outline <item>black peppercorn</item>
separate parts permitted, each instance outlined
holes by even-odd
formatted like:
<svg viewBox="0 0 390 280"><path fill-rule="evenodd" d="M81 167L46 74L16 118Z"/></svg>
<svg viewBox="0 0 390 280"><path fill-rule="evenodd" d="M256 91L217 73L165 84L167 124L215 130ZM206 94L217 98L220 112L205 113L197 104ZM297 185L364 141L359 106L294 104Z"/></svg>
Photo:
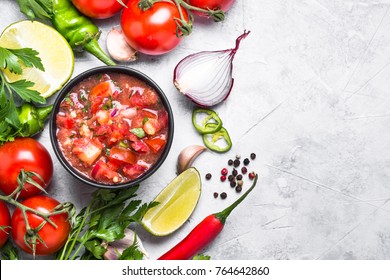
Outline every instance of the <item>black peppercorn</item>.
<svg viewBox="0 0 390 280"><path fill-rule="evenodd" d="M213 195L215 199L216 198L217 198L219 194L216 192L215 191Z"/></svg>
<svg viewBox="0 0 390 280"><path fill-rule="evenodd" d="M236 179L238 180L242 180L243 176L240 174L238 175L237 175Z"/></svg>
<svg viewBox="0 0 390 280"><path fill-rule="evenodd" d="M232 187L235 187L236 185L236 181L234 180L233 179L230 183L231 188Z"/></svg>
<svg viewBox="0 0 390 280"><path fill-rule="evenodd" d="M241 186L237 186L235 189L237 193L238 191L238 193L242 191L242 187Z"/></svg>
<svg viewBox="0 0 390 280"><path fill-rule="evenodd" d="M231 159L228 160L228 165L231 166L233 165L233 160Z"/></svg>
<svg viewBox="0 0 390 280"><path fill-rule="evenodd" d="M241 171L242 174L246 174L247 172L247 168L246 167L242 167L241 170Z"/></svg>
<svg viewBox="0 0 390 280"><path fill-rule="evenodd" d="M251 153L250 157L253 161L256 157L256 154L255 153Z"/></svg>
<svg viewBox="0 0 390 280"><path fill-rule="evenodd" d="M224 192L220 194L220 197L223 199L225 199L227 196L228 195Z"/></svg>
<svg viewBox="0 0 390 280"><path fill-rule="evenodd" d="M229 181L231 181L235 178L234 177L233 175L229 175L228 178Z"/></svg>
<svg viewBox="0 0 390 280"><path fill-rule="evenodd" d="M237 176L238 172L236 169L233 169L232 174L233 176Z"/></svg>
<svg viewBox="0 0 390 280"><path fill-rule="evenodd" d="M240 164L240 160L236 159L236 161L235 159L233 163L234 167L238 167Z"/></svg>
<svg viewBox="0 0 390 280"><path fill-rule="evenodd" d="M244 159L243 163L245 164L243 165L247 165L251 162L250 161L247 157L246 159Z"/></svg>
<svg viewBox="0 0 390 280"><path fill-rule="evenodd" d="M206 179L209 180L213 177L212 176L211 173L207 173L205 176Z"/></svg>

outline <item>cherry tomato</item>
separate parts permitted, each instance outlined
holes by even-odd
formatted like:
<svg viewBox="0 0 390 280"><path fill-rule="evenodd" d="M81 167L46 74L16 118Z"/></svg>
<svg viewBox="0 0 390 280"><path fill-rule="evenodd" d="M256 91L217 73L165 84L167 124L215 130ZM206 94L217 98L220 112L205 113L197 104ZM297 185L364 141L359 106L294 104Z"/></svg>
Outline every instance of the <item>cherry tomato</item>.
<svg viewBox="0 0 390 280"><path fill-rule="evenodd" d="M155 2L150 10L142 11L138 6L139 0L130 0L127 4L127 8L124 9L121 17L121 26L126 40L129 45L136 50L142 53L150 55L160 55L168 52L174 49L179 44L182 39L176 35L177 26L174 18L180 19L179 11L175 4L171 2ZM186 11L182 9L185 20L188 20L188 15Z"/></svg>
<svg viewBox="0 0 390 280"><path fill-rule="evenodd" d="M35 241L37 242L35 252L36 255L49 255L58 251L65 244L71 229L68 219L68 214L63 213L50 216L50 220L54 222L57 227L55 227L47 222L38 232L38 234L44 243L43 243L38 239ZM18 208L13 212L11 223L12 227L11 231L13 239L18 246L24 251L28 253L33 253L30 247L26 245L25 240L26 228L26 224L21 210ZM60 204L58 201L48 196L38 195L29 198L22 202L23 205L39 211L46 214L50 213L56 206ZM32 229L38 228L44 220L42 217L27 211L27 219L29 224Z"/></svg>
<svg viewBox="0 0 390 280"><path fill-rule="evenodd" d="M77 9L83 14L89 17L96 19L105 19L113 16L121 11L124 7L116 0L72 0L72 2ZM123 3L126 4L128 0L123 0Z"/></svg>
<svg viewBox="0 0 390 280"><path fill-rule="evenodd" d="M204 9L210 9L214 10L216 9L220 9L225 12L229 10L236 0L188 0L189 4L196 7ZM204 13L196 11L193 11L194 14L205 17L205 16L208 16Z"/></svg>
<svg viewBox="0 0 390 280"><path fill-rule="evenodd" d="M5 244L8 239L8 235L10 230L11 220L10 213L5 203L1 201L0 202L0 248Z"/></svg>
<svg viewBox="0 0 390 280"><path fill-rule="evenodd" d="M45 147L33 138L19 138L14 141L3 144L0 148L0 157L1 161L0 170L0 190L9 196L18 186L18 182L17 179L22 169L26 172L33 172L40 175L41 179L36 176L32 176L32 179L43 188L46 188L51 182L53 174L53 163L49 153ZM40 193L42 191L30 183L25 183L24 187L19 196L19 198L26 198ZM41 181L42 178L44 182Z"/></svg>

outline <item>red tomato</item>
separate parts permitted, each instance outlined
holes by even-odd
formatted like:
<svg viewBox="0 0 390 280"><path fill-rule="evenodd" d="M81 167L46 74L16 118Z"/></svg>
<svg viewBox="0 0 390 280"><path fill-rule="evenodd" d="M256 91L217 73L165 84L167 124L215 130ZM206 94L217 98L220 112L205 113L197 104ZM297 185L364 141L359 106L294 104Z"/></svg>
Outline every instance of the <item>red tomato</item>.
<svg viewBox="0 0 390 280"><path fill-rule="evenodd" d="M180 17L179 11L175 4L171 2L155 2L150 10L142 11L138 6L139 0L130 0L127 4L127 8L124 9L121 17L121 26L127 43L136 50L142 53L150 55L160 55L168 52L174 49L180 42L182 38L179 38L176 34L177 24L176 26L175 18L179 19ZM186 11L182 9L185 19L188 20L188 15Z"/></svg>
<svg viewBox="0 0 390 280"><path fill-rule="evenodd" d="M5 244L8 239L8 235L10 230L11 220L10 213L5 203L1 201L0 202L0 248Z"/></svg>
<svg viewBox="0 0 390 280"><path fill-rule="evenodd" d="M105 19L111 17L120 12L121 9L124 8L117 0L72 0L72 2L77 9L83 14L89 17L97 19ZM122 0L125 5L128 0Z"/></svg>
<svg viewBox="0 0 390 280"><path fill-rule="evenodd" d="M68 219L68 214L64 213L51 216L50 220L54 222L57 227L47 223L37 232L44 243L43 244L38 238L36 241L35 255L49 255L58 251L65 244L71 229ZM18 207L13 213L11 222L12 230L11 230L13 239L18 246L24 251L28 253L33 253L30 247L26 245L25 240L26 228L26 224L21 210ZM50 197L40 195L29 198L22 202L23 205L47 214L58 205L60 204L58 201ZM27 211L27 219L31 228L34 229L38 228L42 223L44 219L35 214Z"/></svg>
<svg viewBox="0 0 390 280"><path fill-rule="evenodd" d="M32 176L32 179L39 184L42 188L46 188L51 182L53 174L53 163L50 155L44 146L34 139L30 138L19 138L12 142L7 142L0 147L0 157L1 161L0 170L0 190L9 196L18 186L18 177L22 169L26 172L35 172L42 178L44 182L36 176ZM29 183L26 183L18 198L26 198L40 193L41 190Z"/></svg>
<svg viewBox="0 0 390 280"><path fill-rule="evenodd" d="M188 0L189 4L196 7L204 9L210 9L214 10L216 9L220 9L225 12L229 10L236 0ZM200 16L208 16L204 13L200 12L194 10L193 13Z"/></svg>

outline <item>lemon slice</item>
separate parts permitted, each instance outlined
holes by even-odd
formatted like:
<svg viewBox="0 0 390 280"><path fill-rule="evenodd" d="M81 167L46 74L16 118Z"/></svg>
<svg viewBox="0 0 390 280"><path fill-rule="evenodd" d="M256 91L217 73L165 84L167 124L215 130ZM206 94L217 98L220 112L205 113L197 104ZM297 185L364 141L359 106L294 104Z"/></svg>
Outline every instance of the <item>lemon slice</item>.
<svg viewBox="0 0 390 280"><path fill-rule="evenodd" d="M201 181L199 173L193 166L180 174L163 189L154 200L160 204L148 210L142 220L142 224L151 234L159 236L164 236L173 232L183 225L188 219L194 210L200 197L201 189Z"/></svg>
<svg viewBox="0 0 390 280"><path fill-rule="evenodd" d="M36 83L32 88L40 93L42 97L46 98L52 95L60 89L69 79L73 73L74 65L74 58L73 51L64 37L53 28L40 22L36 21L23 20L9 25L3 32L0 37L0 47L15 49L20 48L31 48L39 52L39 56L45 69L44 72L35 68L22 67L23 72L21 75L13 74L6 69L4 72L9 82L13 82L18 80L25 79Z"/></svg>

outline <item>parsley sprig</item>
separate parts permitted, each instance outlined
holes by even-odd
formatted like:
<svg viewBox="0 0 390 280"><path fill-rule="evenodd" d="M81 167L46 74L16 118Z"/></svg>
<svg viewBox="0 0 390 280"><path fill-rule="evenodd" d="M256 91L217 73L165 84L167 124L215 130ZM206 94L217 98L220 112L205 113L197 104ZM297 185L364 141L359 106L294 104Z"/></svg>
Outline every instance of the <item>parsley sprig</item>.
<svg viewBox="0 0 390 280"><path fill-rule="evenodd" d="M0 143L12 140L23 128L20 123L16 104L25 102L29 103L33 102L41 104L46 103L46 99L42 97L38 91L31 89L34 85L34 83L24 79L13 82L8 81L5 75L5 71L20 75L23 70L22 65L29 68L33 67L43 71L45 70L37 51L30 48L12 49L0 47Z"/></svg>
<svg viewBox="0 0 390 280"><path fill-rule="evenodd" d="M130 188L117 190L103 189L93 192L91 202L79 212L77 216L73 217L71 233L65 245L56 255L56 259L61 260L70 260L81 259L85 260L98 259L103 259L103 256L106 251L104 244L110 243L116 240L119 240L125 237L125 230L132 222L141 223L142 218L148 209L155 206L155 202L141 204L141 200L134 200L138 186ZM127 251L123 252L121 259L140 259L144 255L134 246L130 246Z"/></svg>

